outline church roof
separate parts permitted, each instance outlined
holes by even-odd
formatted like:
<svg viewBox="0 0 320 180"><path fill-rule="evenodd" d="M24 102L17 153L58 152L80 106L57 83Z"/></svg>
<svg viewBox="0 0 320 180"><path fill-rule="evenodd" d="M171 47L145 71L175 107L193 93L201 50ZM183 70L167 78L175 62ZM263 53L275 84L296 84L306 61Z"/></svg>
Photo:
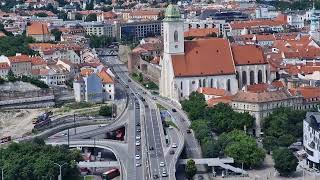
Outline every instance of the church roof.
<svg viewBox="0 0 320 180"><path fill-rule="evenodd" d="M167 8L166 7L165 16L166 19L171 18L180 18L180 13L178 7L172 4L169 4Z"/></svg>
<svg viewBox="0 0 320 180"><path fill-rule="evenodd" d="M176 77L205 76L216 75L220 75L235 74L235 67L233 61L232 55L229 42L225 39L213 38L208 39L201 39L190 41L185 41L185 54L179 55L172 55L172 60L175 78Z"/></svg>
<svg viewBox="0 0 320 180"><path fill-rule="evenodd" d="M250 65L263 64L267 64L267 62L265 60L262 49L260 47L253 45L232 45L232 47L233 57L236 65Z"/></svg>

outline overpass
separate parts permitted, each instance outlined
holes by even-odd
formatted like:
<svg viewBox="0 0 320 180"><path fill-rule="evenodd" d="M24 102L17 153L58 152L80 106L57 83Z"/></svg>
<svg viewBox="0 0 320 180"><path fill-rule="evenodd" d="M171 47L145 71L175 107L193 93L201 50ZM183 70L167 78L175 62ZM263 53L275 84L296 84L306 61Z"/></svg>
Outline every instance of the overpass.
<svg viewBox="0 0 320 180"><path fill-rule="evenodd" d="M248 173L244 170L230 165L228 164L234 163L234 159L232 158L202 158L200 159L193 159L196 165L204 165L204 164L212 167L216 167L216 166L232 171L236 173L245 174L247 174ZM181 159L177 162L180 164L181 164L185 165L189 159Z"/></svg>
<svg viewBox="0 0 320 180"><path fill-rule="evenodd" d="M104 140L70 140L69 145L71 147L75 147L79 148L86 147L95 147L109 150L115 154L116 158L119 162L119 166L122 173L121 174L121 179L126 180L127 178L127 172L128 156L127 152L128 146L127 144L119 142L120 141ZM47 144L55 146L56 145L68 145L68 141L51 142L49 139L46 143Z"/></svg>
<svg viewBox="0 0 320 180"><path fill-rule="evenodd" d="M82 161L78 163L78 167L96 168L111 167L118 167L119 169L120 165L118 161L100 161L90 162Z"/></svg>

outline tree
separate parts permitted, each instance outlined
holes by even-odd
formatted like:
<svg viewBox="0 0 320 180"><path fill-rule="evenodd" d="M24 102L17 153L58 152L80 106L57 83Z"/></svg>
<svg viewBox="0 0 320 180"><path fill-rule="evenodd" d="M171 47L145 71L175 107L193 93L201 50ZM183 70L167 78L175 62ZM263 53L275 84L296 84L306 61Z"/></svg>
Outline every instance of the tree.
<svg viewBox="0 0 320 180"><path fill-rule="evenodd" d="M41 12L40 13L36 13L35 16L40 17L48 17L48 14Z"/></svg>
<svg viewBox="0 0 320 180"><path fill-rule="evenodd" d="M209 128L208 127L208 122L207 120L199 119L200 120L195 120L191 122L191 127L194 131L195 133L195 137L199 140L200 140L201 143L204 142L205 138L210 137L211 132Z"/></svg>
<svg viewBox="0 0 320 180"><path fill-rule="evenodd" d="M83 16L82 14L78 13L76 13L75 16L75 20L82 20Z"/></svg>
<svg viewBox="0 0 320 180"><path fill-rule="evenodd" d="M196 174L197 170L194 160L190 159L189 161L188 159L185 169L186 176L188 180L191 180L195 174Z"/></svg>
<svg viewBox="0 0 320 180"><path fill-rule="evenodd" d="M181 103L183 110L185 110L188 114L189 118L192 120L198 119L202 119L204 116L204 112L207 105L203 94L197 92L193 92L189 95L189 99L187 100L183 100Z"/></svg>
<svg viewBox="0 0 320 180"><path fill-rule="evenodd" d="M219 136L218 142L224 151L225 155L232 157L235 161L235 163L239 164L239 165L243 163L245 167L257 167L261 165L265 157L265 153L263 149L259 148L255 140L251 137L244 133L244 131L236 130L235 130L228 133L224 133Z"/></svg>
<svg viewBox="0 0 320 180"><path fill-rule="evenodd" d="M89 44L91 48L99 48L111 45L111 44L114 40L114 39L105 35L99 36L91 35L93 36L89 36L90 42Z"/></svg>
<svg viewBox="0 0 320 180"><path fill-rule="evenodd" d="M37 140L38 143L31 142L29 143L14 143L10 144L7 148L0 149L0 169L4 169L4 179L17 179L32 180L41 178L48 179L56 179L59 173L59 169L54 164L55 162L60 164L67 163L63 169L62 174L65 179L77 179L80 174L78 168L73 164L82 160L81 153L77 150L69 150L62 147L56 146L45 145L42 140Z"/></svg>
<svg viewBox="0 0 320 180"><path fill-rule="evenodd" d="M265 137L264 137L262 142L263 144L264 149L268 151L267 152L273 151L278 145L277 143L277 139L275 137L271 136L267 136Z"/></svg>
<svg viewBox="0 0 320 180"><path fill-rule="evenodd" d="M94 0L91 0L89 4L86 5L86 10L93 10L94 8Z"/></svg>
<svg viewBox="0 0 320 180"><path fill-rule="evenodd" d="M57 15L58 15L58 19L60 19L67 20L68 18L67 12L66 14L64 11L59 11Z"/></svg>
<svg viewBox="0 0 320 180"><path fill-rule="evenodd" d="M283 147L287 147L289 146L296 141L296 139L293 135L289 134L284 134L286 135L283 135L278 138L278 144Z"/></svg>
<svg viewBox="0 0 320 180"><path fill-rule="evenodd" d="M12 70L10 68L7 75L6 74L6 79L10 82L15 82L17 79L14 74Z"/></svg>
<svg viewBox="0 0 320 180"><path fill-rule="evenodd" d="M285 148L280 148L282 149L275 150L272 157L273 157L275 164L275 168L280 174L280 176L287 176L296 171L296 168L298 164L298 160L296 157L289 149Z"/></svg>
<svg viewBox="0 0 320 180"><path fill-rule="evenodd" d="M61 39L62 32L58 29L56 28L51 30L51 34L53 34L55 38L55 41L60 41Z"/></svg>
<svg viewBox="0 0 320 180"><path fill-rule="evenodd" d="M93 14L90 14L87 16L85 20L86 22L97 21L97 15L95 13L91 13Z"/></svg>
<svg viewBox="0 0 320 180"><path fill-rule="evenodd" d="M206 138L203 143L200 144L202 144L201 147L204 157L209 158L215 158L219 157L221 150L222 150L221 147L217 141L215 140L209 139L211 138Z"/></svg>
<svg viewBox="0 0 320 180"><path fill-rule="evenodd" d="M99 111L99 115L104 116L108 116L108 117L112 115L112 107L107 105L103 106L101 106Z"/></svg>

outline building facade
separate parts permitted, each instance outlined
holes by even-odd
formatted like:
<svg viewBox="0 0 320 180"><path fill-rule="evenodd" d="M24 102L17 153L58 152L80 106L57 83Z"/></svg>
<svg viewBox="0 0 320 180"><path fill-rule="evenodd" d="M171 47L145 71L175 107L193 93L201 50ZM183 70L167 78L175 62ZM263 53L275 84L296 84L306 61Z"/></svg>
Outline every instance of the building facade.
<svg viewBox="0 0 320 180"><path fill-rule="evenodd" d="M303 122L303 142L304 148L307 154L307 165L311 168L315 168L319 170L320 168L320 141L319 143L320 135L320 112L308 112L304 121Z"/></svg>

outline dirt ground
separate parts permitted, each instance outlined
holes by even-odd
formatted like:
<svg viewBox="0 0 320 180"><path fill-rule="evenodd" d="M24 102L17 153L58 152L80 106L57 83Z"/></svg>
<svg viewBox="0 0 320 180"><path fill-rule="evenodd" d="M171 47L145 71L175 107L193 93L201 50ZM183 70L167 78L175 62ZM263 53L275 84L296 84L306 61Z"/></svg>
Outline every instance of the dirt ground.
<svg viewBox="0 0 320 180"><path fill-rule="evenodd" d="M21 137L26 134L30 132L31 132L32 128L33 128L32 119L38 116L44 110L38 109L19 109L15 110L1 110L0 113L0 137L6 136L10 136L14 139L15 138Z"/></svg>

